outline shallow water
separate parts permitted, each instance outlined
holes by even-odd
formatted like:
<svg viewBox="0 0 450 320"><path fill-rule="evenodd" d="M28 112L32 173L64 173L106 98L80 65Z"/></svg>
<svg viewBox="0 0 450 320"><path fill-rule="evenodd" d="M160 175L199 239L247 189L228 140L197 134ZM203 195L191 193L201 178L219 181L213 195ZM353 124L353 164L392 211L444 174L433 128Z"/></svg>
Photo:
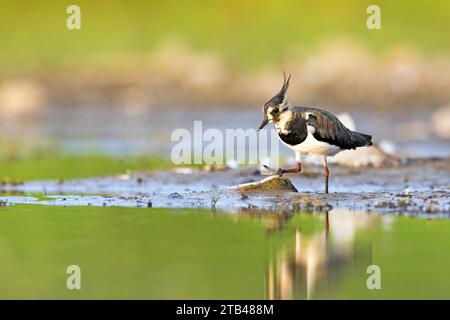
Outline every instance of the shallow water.
<svg viewBox="0 0 450 320"><path fill-rule="evenodd" d="M0 117L0 136L7 142L19 145L21 149L29 147L38 148L52 147L65 154L78 156L94 152L112 156L137 156L150 154L170 157L170 150L177 143L170 141L171 132L178 128L186 128L193 133L193 121L203 120L203 129L216 128L223 132L227 129L256 129L262 118L260 107L252 106L245 108L156 108L129 109L109 106L91 106L84 108L50 107L42 109L39 113L28 117L10 118ZM430 117L429 112L394 115L386 115L364 111L351 113L358 130L373 135L375 143L385 140L393 142L399 154L417 157L450 156L450 149L447 141L436 138L431 132L412 132L408 124L415 121L426 120ZM279 151L292 158L293 153L283 146Z"/></svg>
<svg viewBox="0 0 450 320"><path fill-rule="evenodd" d="M335 209L327 213L277 212L242 210L236 213L216 212L199 209L164 209L97 207L66 207L31 205L0 207L0 298L114 298L259 299L381 298L450 298L450 256L447 249L450 238L450 220L429 220ZM68 265L78 265L81 269L81 290L67 290L66 285ZM368 276L367 267L375 264L381 269L381 289L368 290L366 283Z"/></svg>

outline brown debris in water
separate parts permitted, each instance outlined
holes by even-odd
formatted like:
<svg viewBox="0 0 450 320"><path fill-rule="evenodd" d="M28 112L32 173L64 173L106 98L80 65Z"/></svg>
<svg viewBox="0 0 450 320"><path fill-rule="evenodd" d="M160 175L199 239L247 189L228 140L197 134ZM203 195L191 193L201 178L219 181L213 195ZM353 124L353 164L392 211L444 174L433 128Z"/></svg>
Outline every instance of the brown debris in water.
<svg viewBox="0 0 450 320"><path fill-rule="evenodd" d="M24 181L19 179L11 179L7 178L2 180L1 180L0 184L3 186L19 186L24 184Z"/></svg>

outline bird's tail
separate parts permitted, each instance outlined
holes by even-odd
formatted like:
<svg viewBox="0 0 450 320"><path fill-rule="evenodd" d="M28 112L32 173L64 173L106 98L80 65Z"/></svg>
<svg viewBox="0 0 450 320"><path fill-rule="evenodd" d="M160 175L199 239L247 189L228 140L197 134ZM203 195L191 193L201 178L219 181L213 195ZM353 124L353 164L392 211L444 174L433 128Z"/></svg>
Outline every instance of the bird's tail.
<svg viewBox="0 0 450 320"><path fill-rule="evenodd" d="M357 143L358 148L359 147L368 146L372 146L373 144L371 140L372 140L372 136L370 135L368 135L357 132L352 131L352 134Z"/></svg>

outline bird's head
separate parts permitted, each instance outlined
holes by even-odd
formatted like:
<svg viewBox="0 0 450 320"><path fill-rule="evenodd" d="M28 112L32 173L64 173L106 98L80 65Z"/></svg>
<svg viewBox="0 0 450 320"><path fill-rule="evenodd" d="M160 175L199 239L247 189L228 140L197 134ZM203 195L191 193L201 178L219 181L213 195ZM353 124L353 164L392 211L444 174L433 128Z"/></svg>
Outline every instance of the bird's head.
<svg viewBox="0 0 450 320"><path fill-rule="evenodd" d="M289 87L291 75L286 80L286 75L283 73L284 78L283 85L281 89L277 94L264 104L263 110L264 116L263 120L259 126L258 130L260 130L269 123L277 122L281 115L289 109L289 105L287 95L287 91Z"/></svg>

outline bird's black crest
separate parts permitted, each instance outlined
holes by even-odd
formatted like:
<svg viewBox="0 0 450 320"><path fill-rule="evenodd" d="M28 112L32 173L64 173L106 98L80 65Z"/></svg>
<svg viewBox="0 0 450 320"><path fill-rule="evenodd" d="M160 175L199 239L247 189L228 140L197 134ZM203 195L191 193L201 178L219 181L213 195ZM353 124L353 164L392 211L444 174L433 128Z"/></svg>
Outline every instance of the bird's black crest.
<svg viewBox="0 0 450 320"><path fill-rule="evenodd" d="M286 80L286 74L283 72L284 79L282 88L281 89L278 93L267 102L266 102L264 106L264 110L267 110L268 107L282 104L286 99L287 98L286 94L290 84L291 74Z"/></svg>

